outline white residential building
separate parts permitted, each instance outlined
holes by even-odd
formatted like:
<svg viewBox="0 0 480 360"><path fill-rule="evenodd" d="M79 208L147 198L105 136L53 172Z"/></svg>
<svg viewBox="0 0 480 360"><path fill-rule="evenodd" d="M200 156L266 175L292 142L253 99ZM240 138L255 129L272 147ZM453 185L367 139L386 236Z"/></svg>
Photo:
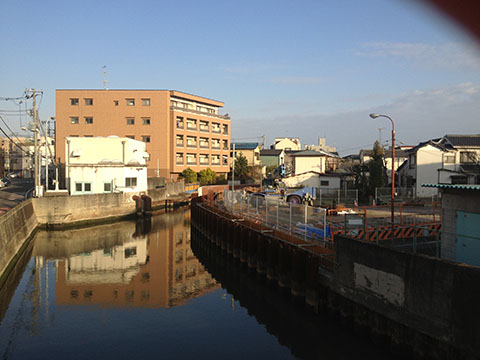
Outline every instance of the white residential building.
<svg viewBox="0 0 480 360"><path fill-rule="evenodd" d="M147 190L147 160L149 156L145 151L146 147L144 142L131 139L111 136L107 137L66 137L65 170L67 188L71 195L92 194L118 192L138 192Z"/></svg>
<svg viewBox="0 0 480 360"><path fill-rule="evenodd" d="M307 172L283 178L282 181L287 187L296 187L303 186L307 187L310 186L318 188L320 190L337 190L341 188L342 179L340 175L332 174L327 174L321 173L314 171L309 171Z"/></svg>
<svg viewBox="0 0 480 360"><path fill-rule="evenodd" d="M419 144L413 148L407 151L408 157L405 164L399 169L399 187L415 188L417 197L428 197L439 194L437 188L431 187L422 187L421 184L474 184L480 182L480 135L445 135L444 137L430 140Z"/></svg>
<svg viewBox="0 0 480 360"><path fill-rule="evenodd" d="M322 151L305 150L303 151L294 151L286 153L285 162L285 166L288 174L296 175L312 171L320 173L324 173L328 171L335 171L340 160L340 157L336 155Z"/></svg>
<svg viewBox="0 0 480 360"><path fill-rule="evenodd" d="M301 150L301 143L299 138L291 138L285 137L283 138L275 138L274 140L274 144L272 145L272 149L281 150L279 149L288 150Z"/></svg>

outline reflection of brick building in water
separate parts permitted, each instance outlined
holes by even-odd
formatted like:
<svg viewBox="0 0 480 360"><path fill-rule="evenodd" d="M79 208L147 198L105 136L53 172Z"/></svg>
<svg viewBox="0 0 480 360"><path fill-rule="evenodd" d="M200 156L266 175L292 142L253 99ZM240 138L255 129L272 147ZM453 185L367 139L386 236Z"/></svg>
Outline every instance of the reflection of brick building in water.
<svg viewBox="0 0 480 360"><path fill-rule="evenodd" d="M76 249L75 255L63 254L66 258L58 261L56 289L57 305L80 305L95 304L105 306L169 307L181 304L191 298L216 289L220 286L194 257L190 247L190 211L161 215L152 218L152 230L148 235L135 237L135 223L126 222L72 231L75 233L67 235ZM48 257L48 243L59 243L59 239L42 239L40 234L35 243L34 255ZM86 240L92 247L92 239L103 241L100 248L90 249L87 245L83 252L79 252L79 242ZM109 238L113 241L104 241L104 237ZM57 258L62 254L51 254ZM96 230L98 236L92 235Z"/></svg>

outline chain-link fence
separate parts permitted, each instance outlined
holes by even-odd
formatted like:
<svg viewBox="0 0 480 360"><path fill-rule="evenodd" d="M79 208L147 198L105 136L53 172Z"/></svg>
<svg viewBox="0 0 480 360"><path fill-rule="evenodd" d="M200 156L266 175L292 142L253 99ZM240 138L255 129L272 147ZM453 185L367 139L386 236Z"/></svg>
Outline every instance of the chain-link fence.
<svg viewBox="0 0 480 360"><path fill-rule="evenodd" d="M395 201L409 202L416 199L416 188L407 188L395 187ZM375 200L377 205L389 203L391 202L392 191L392 187L383 187L379 188L375 188Z"/></svg>
<svg viewBox="0 0 480 360"><path fill-rule="evenodd" d="M273 229L278 229L309 242L320 244L326 246L330 243L331 234L326 217L326 210L321 208L300 204L294 204L286 202L280 196L259 194L246 194L241 191L234 191L226 190L224 194L223 198L217 198L216 205L238 216L248 218Z"/></svg>
<svg viewBox="0 0 480 360"><path fill-rule="evenodd" d="M317 189L317 200L315 203L321 206L326 206L333 207L332 204L338 205L342 204L349 207L353 206L358 203L358 189Z"/></svg>

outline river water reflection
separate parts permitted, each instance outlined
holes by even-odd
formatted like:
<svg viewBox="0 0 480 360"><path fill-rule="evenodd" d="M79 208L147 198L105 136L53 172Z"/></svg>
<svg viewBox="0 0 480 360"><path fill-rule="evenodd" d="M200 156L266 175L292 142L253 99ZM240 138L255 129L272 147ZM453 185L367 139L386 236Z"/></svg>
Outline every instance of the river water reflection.
<svg viewBox="0 0 480 360"><path fill-rule="evenodd" d="M3 359L50 359L57 358L80 359L213 358L241 359L246 358L343 358L347 359L364 355L373 358L391 357L362 337L339 325L337 320L315 317L303 307L295 305L289 298L244 269L228 266L216 257L208 257L197 239L191 239L189 210L153 216L151 221L138 222L130 221L86 228L51 232L39 231L0 293L0 353Z"/></svg>

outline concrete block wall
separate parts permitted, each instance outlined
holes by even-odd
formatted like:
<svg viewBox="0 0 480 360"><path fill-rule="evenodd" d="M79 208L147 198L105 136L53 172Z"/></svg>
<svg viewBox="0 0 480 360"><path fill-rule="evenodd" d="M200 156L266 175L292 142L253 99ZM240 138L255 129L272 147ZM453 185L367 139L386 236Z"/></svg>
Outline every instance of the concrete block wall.
<svg viewBox="0 0 480 360"><path fill-rule="evenodd" d="M19 252L25 242L35 230L38 224L34 211L32 201L31 199L21 203L0 217L0 279L2 278L5 271L11 262Z"/></svg>
<svg viewBox="0 0 480 360"><path fill-rule="evenodd" d="M471 355L480 353L480 334L477 330L480 322L480 313L476 310L480 301L480 268L456 263L446 260L401 252L392 249L339 236L335 241L335 260L336 264L332 286L335 292L340 293L351 301L380 314L384 317L443 343L448 344L466 354ZM426 344L416 344L419 348ZM399 339L400 343L406 339Z"/></svg>

